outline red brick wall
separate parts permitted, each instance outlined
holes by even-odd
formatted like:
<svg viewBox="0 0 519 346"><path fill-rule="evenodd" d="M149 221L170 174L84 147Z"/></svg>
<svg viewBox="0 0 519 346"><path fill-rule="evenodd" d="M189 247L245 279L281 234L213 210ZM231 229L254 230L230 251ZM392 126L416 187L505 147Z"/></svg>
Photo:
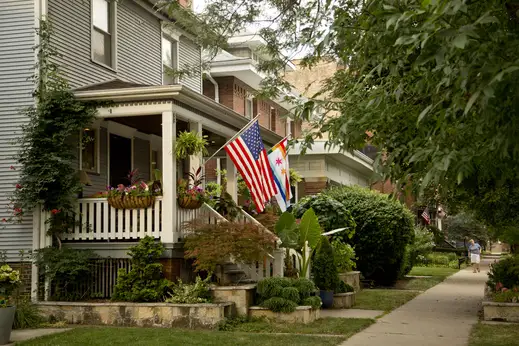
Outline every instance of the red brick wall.
<svg viewBox="0 0 519 346"><path fill-rule="evenodd" d="M215 87L213 83L211 81L203 79L203 94L208 97L214 100L215 98Z"/></svg>
<svg viewBox="0 0 519 346"><path fill-rule="evenodd" d="M380 182L376 182L371 185L371 189L374 190L378 191L382 193L389 194L394 193L395 189L395 186L388 180L384 182L378 181ZM415 200L411 193L405 193L404 203L405 203L408 208L410 208L414 204Z"/></svg>
<svg viewBox="0 0 519 346"><path fill-rule="evenodd" d="M217 159L212 159L206 163L205 166L205 176L207 181L216 181L217 176L216 172L217 164Z"/></svg>
<svg viewBox="0 0 519 346"><path fill-rule="evenodd" d="M160 259L160 262L163 266L163 273L165 278L172 281L176 282L181 276L181 270L184 259L180 258L162 258L164 259Z"/></svg>
<svg viewBox="0 0 519 346"><path fill-rule="evenodd" d="M318 182L304 182L304 186L305 196L311 195L315 195L327 188L327 182L325 181L320 181Z"/></svg>

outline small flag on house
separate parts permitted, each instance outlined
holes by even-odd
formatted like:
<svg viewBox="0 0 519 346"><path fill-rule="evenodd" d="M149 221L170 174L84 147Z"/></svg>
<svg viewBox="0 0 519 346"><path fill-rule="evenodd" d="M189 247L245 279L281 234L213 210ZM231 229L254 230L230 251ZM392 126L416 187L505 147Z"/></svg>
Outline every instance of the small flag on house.
<svg viewBox="0 0 519 346"><path fill-rule="evenodd" d="M282 212L285 212L290 205L291 194L290 181L289 167L287 151L288 143L288 138L283 139L269 150L268 157L273 174L275 184L276 184L278 192L275 196L278 204Z"/></svg>
<svg viewBox="0 0 519 346"><path fill-rule="evenodd" d="M238 136L224 147L225 150L241 175L247 186L250 191L252 199L258 212L262 212L265 208L265 202L269 201L273 196L277 194L277 188L274 182L272 171L269 164L267 154L262 141L258 121L256 120Z"/></svg>
<svg viewBox="0 0 519 346"><path fill-rule="evenodd" d="M426 207L422 213L421 216L425 221L425 222L429 225L431 221L430 219L429 210L428 212L428 207Z"/></svg>

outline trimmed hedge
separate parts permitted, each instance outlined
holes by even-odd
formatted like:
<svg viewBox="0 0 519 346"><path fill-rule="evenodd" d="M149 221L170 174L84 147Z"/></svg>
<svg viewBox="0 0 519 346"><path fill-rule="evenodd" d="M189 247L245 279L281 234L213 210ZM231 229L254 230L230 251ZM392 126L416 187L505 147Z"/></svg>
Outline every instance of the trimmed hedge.
<svg viewBox="0 0 519 346"><path fill-rule="evenodd" d="M414 216L404 205L388 196L365 188L343 186L337 188L333 188L323 192L327 196L332 197L346 207L353 217L357 226L355 234L349 242L354 246L357 257L357 268L366 279L372 280L381 285L391 285L398 279L406 253L406 246L414 241Z"/></svg>

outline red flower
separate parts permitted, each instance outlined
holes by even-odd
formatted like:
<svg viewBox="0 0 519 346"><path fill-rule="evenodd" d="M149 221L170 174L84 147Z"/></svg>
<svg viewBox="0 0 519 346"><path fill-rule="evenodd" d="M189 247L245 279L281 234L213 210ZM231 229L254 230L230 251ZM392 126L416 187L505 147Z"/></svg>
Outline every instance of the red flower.
<svg viewBox="0 0 519 346"><path fill-rule="evenodd" d="M4 218L3 217L2 222L7 222L6 218Z"/></svg>
<svg viewBox="0 0 519 346"><path fill-rule="evenodd" d="M14 208L14 211L15 215L19 215L22 214L22 209L20 208Z"/></svg>
<svg viewBox="0 0 519 346"><path fill-rule="evenodd" d="M20 189L23 187L19 184L16 184L16 189Z"/></svg>
<svg viewBox="0 0 519 346"><path fill-rule="evenodd" d="M12 164L10 167L11 170L15 170L15 168Z"/></svg>
<svg viewBox="0 0 519 346"><path fill-rule="evenodd" d="M50 211L52 212L51 213L54 215L56 215L60 213L62 211L58 209L54 209Z"/></svg>

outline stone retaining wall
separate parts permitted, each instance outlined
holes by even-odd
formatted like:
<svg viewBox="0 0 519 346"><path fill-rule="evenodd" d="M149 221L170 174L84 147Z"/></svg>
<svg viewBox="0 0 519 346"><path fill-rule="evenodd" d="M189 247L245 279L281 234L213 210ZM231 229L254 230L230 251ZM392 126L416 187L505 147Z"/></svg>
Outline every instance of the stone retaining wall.
<svg viewBox="0 0 519 346"><path fill-rule="evenodd" d="M233 314L243 316L247 316L249 307L254 304L254 298L256 290L256 284L249 284L251 285L228 286L216 286L211 288L211 292L213 297L214 302L234 302L234 310Z"/></svg>
<svg viewBox="0 0 519 346"><path fill-rule="evenodd" d="M231 318L234 304L230 302L211 304L180 304L158 303L95 303L73 302L41 302L37 304L44 316L72 324L106 325L123 326L156 327L208 328L213 328L226 318Z"/></svg>
<svg viewBox="0 0 519 346"><path fill-rule="evenodd" d="M483 301L482 305L483 305L484 320L489 321L519 322L519 303L502 303L487 301Z"/></svg>
<svg viewBox="0 0 519 346"><path fill-rule="evenodd" d="M298 306L294 312L288 313L280 313L274 312L266 308L255 306L249 308L249 317L254 318L265 318L268 320L273 320L278 322L295 323L302 323L307 324L315 321L320 318L320 309L314 309L310 306Z"/></svg>
<svg viewBox="0 0 519 346"><path fill-rule="evenodd" d="M346 293L334 294L333 304L333 308L341 309L350 308L355 304L355 300L356 294L355 292L350 292Z"/></svg>
<svg viewBox="0 0 519 346"><path fill-rule="evenodd" d="M339 278L344 282L349 285L353 287L356 292L360 291L360 271L350 271L352 272L341 273L339 274Z"/></svg>

